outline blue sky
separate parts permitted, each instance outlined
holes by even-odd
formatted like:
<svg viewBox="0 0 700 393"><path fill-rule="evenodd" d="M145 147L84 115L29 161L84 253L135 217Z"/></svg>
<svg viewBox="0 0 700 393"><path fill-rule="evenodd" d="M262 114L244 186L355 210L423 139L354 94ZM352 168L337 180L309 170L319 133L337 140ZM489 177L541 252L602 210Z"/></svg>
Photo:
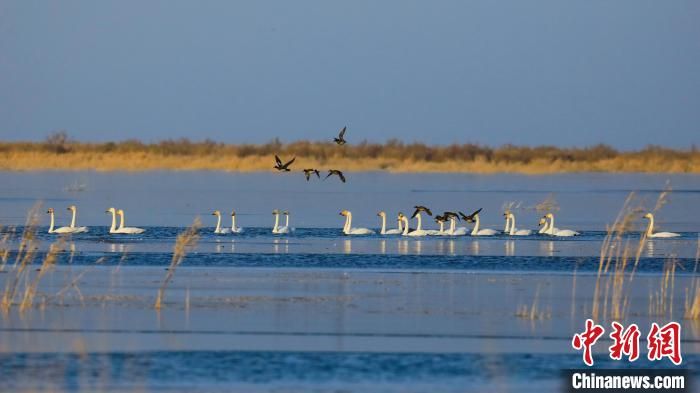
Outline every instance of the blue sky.
<svg viewBox="0 0 700 393"><path fill-rule="evenodd" d="M148 141L184 137L232 142L264 142L278 136L284 141L300 139L327 139L347 124L349 141L382 141L392 138L438 144L448 143L589 145L601 142L627 149L653 144L684 148L700 142L700 1L587 0L583 1L446 1L374 0L334 1L320 0L202 1L0 1L0 139L41 140L52 131L66 129L75 139L96 141L138 138Z"/></svg>

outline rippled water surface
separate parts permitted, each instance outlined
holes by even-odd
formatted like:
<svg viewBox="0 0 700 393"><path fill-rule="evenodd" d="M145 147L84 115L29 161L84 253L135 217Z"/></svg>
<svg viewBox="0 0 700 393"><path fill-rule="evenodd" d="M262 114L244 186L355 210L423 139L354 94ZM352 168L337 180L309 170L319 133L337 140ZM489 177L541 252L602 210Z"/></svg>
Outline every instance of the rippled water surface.
<svg viewBox="0 0 700 393"><path fill-rule="evenodd" d="M0 173L0 230L9 261L0 279L8 283L28 210L42 201L37 261L59 237L47 233L46 207L56 208L58 225L68 224L67 205L78 205L78 224L89 226L89 232L59 238L57 263L60 269L42 281L46 304L28 313L11 312L0 319L0 390L31 391L153 390L328 391L483 391L484 387L499 386L498 391L545 391L558 388L560 369L581 366L579 355L572 354L566 340L589 309L591 281L578 276L596 273L606 228L613 221L629 192L636 192L639 207L653 208L661 191L670 186L673 191L656 214L659 229L682 233L679 238L650 240L642 246L637 270L643 277L634 289L634 313L641 316L668 260L676 261L678 296L670 301L682 310L684 286L695 274L700 224L700 181L699 175L583 174L540 176L506 175L349 173L346 185L333 180L306 182L301 174L195 172L117 173L71 172L5 173ZM578 237L526 236L460 237L343 236L340 209L353 211L353 227L379 228L379 209L394 218L399 211L410 214L416 204L429 206L433 211L482 209L481 226L502 230L502 210L509 205L516 214L518 227L536 229L541 212L534 207L545 200L555 201L556 227L581 231ZM177 236L199 216L203 224L198 244L186 257L173 281L168 309L156 315L151 307ZM107 207L126 209L128 225L147 229L140 235L109 235ZM222 210L226 226L235 208L238 225L246 228L242 234L215 235L213 210ZM693 344L685 358L687 368L698 369L700 328L690 323L684 335ZM273 209L289 210L293 232L286 235L272 235ZM530 307L539 301L543 317L528 322L515 317L515 308L524 304ZM636 247L645 223L640 216L626 237ZM619 363L601 360L600 367L627 367ZM361 334L349 332L349 327L364 328ZM426 218L424 226L438 228ZM256 338L245 339L239 329ZM651 366L639 361L634 367ZM543 329L553 336L541 337Z"/></svg>

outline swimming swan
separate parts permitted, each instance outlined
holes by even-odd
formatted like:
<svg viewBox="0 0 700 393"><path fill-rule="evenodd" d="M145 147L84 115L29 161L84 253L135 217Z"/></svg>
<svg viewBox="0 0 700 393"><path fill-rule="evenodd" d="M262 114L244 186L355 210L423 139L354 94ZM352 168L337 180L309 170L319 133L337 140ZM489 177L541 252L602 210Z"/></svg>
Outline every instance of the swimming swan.
<svg viewBox="0 0 700 393"><path fill-rule="evenodd" d="M416 218L417 222L417 225L415 230L409 232L409 221L407 217L403 215L404 226L405 224L404 230L402 233L403 236L408 236L415 237L426 236L430 234L430 231L422 229L422 217L421 212L423 211L430 212L427 209L419 206L417 206L415 211L411 218ZM436 233L438 231L433 231Z"/></svg>
<svg viewBox="0 0 700 393"><path fill-rule="evenodd" d="M288 231L287 227L283 226L279 226L279 215L281 214L279 210L275 209L272 213L275 217L274 227L273 225L272 233L277 234L284 234L288 233Z"/></svg>
<svg viewBox="0 0 700 393"><path fill-rule="evenodd" d="M351 223L352 225L352 213L347 210L342 210L339 214L346 217L346 221L344 226L343 233L347 235L368 235L375 234L374 231L367 228L352 228Z"/></svg>
<svg viewBox="0 0 700 393"><path fill-rule="evenodd" d="M654 217L652 213L647 213L642 217L649 219L649 224L647 228L646 233L647 237L652 238L668 238L677 237L681 235L679 233L667 232L661 232L653 233L654 225Z"/></svg>
<svg viewBox="0 0 700 393"><path fill-rule="evenodd" d="M402 233L402 222L400 218L397 218L398 225L398 229L394 229L386 230L386 213L383 211L377 212L377 216L381 217L382 223L381 227L380 234L385 235L398 235Z"/></svg>
<svg viewBox="0 0 700 393"><path fill-rule="evenodd" d="M74 233L74 228L68 227L64 227L54 228L55 219L54 216L54 210L53 208L49 208L46 213L50 215L50 226L48 232L49 233L66 234L70 233Z"/></svg>
<svg viewBox="0 0 700 393"><path fill-rule="evenodd" d="M244 230L244 228L236 226L236 214L234 209L231 214L232 221L231 232L234 233L242 233Z"/></svg>
<svg viewBox="0 0 700 393"><path fill-rule="evenodd" d="M278 230L279 233L288 233L294 231L294 228L290 227L289 223L290 219L290 214L287 210L281 213L285 216L286 220L285 226L279 227Z"/></svg>
<svg viewBox="0 0 700 393"><path fill-rule="evenodd" d="M568 237L580 235L580 233L572 230L562 230L555 227L554 220L554 216L552 213L548 213L542 218L549 219L549 225L547 229L544 233L545 234L551 235L559 237Z"/></svg>
<svg viewBox="0 0 700 393"><path fill-rule="evenodd" d="M221 228L221 214L219 210L216 210L211 214L217 217L217 223L216 227L214 231L215 234L226 234L231 233L231 229L229 228Z"/></svg>
<svg viewBox="0 0 700 393"><path fill-rule="evenodd" d="M532 234L532 230L527 229L523 229L517 230L515 224L515 217L513 213L508 212L506 215L506 231L503 232L512 236L528 236Z"/></svg>
<svg viewBox="0 0 700 393"><path fill-rule="evenodd" d="M123 209L118 209L117 213L120 217L120 224L115 233L124 234L140 234L146 231L142 228L132 227L125 227L125 215Z"/></svg>
<svg viewBox="0 0 700 393"><path fill-rule="evenodd" d="M73 230L73 233L81 233L88 232L88 228L86 226L78 227L76 225L77 207L74 205L68 206L68 210L72 211L72 218L70 226Z"/></svg>
<svg viewBox="0 0 700 393"><path fill-rule="evenodd" d="M480 223L479 212L481 209L469 216L468 222L474 222L475 225L471 232L471 236L492 236L498 234L498 231L488 228L483 229L479 229Z"/></svg>

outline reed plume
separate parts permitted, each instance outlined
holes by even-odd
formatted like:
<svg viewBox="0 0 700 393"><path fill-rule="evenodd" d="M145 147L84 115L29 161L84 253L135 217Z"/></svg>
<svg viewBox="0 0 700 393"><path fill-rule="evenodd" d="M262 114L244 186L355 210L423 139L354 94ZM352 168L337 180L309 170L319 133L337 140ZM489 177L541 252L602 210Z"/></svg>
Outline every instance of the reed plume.
<svg viewBox="0 0 700 393"><path fill-rule="evenodd" d="M154 308L158 310L162 308L163 300L167 286L174 276L176 269L184 259L188 251L195 247L199 238L199 229L201 225L199 218L196 218L191 226L184 232L178 235L174 248L173 255L168 271L159 289Z"/></svg>

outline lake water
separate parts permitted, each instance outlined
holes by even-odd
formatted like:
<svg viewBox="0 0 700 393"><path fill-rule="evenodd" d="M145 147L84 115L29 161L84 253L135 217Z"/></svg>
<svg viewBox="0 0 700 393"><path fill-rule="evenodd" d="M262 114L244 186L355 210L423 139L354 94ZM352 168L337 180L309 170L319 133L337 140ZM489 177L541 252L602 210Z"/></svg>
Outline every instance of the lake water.
<svg viewBox="0 0 700 393"><path fill-rule="evenodd" d="M580 356L568 348L572 330L581 328L590 295L585 277L596 273L606 226L612 223L629 193L636 191L639 205L652 210L660 193L668 186L673 190L656 216L658 229L682 233L679 238L646 242L637 271L647 278L635 285L633 311L640 316L667 260L678 261L678 280L693 278L700 223L700 176L627 174L501 175L348 173L346 185L334 179L305 181L303 174L192 172L110 173L82 172L0 172L0 224L4 233L14 227L21 232L29 208L42 201L39 259L57 237L47 233L47 206L56 209L58 226L69 223L68 205L78 205L78 224L91 227L88 233L66 237L58 261L60 269L42 280L44 294L62 293L85 271L80 293L71 291L67 300L46 294L48 305L24 315L14 311L0 318L0 390L26 391L159 390L189 391L197 387L210 391L480 391L495 385L498 391L538 391L558 388L560 369L581 367ZM504 206L512 206L519 228L535 229L542 214L533 207L547 199L557 201L556 227L581 231L581 236L565 239L539 235L517 238L501 235L487 238L459 237L343 236L340 209L353 211L353 226L379 229L378 210L386 211L392 228L398 211L411 215L414 205L426 205L434 211L457 210L467 213L482 207L481 226L502 230ZM204 225L199 243L186 258L172 286L170 310L154 319L151 300L171 259L175 237L198 216ZM106 207L125 209L128 225L147 228L142 235L109 235ZM547 305L552 315L540 321L523 321L513 316L516 305L532 303L534 298ZM700 363L700 327L693 325L683 331L689 346L684 366L695 370ZM243 234L216 236L214 210L223 211L223 224L230 224L229 212L235 208ZM272 209L289 210L295 231L288 235L272 235ZM9 239L10 257L2 286L13 276L7 272L19 242ZM634 245L646 222L640 218L628 236ZM683 309L683 281L678 281L676 308ZM626 367L630 365L603 360L597 367ZM580 281L569 298L571 282L578 273ZM425 220L424 227L437 228L434 222ZM101 270L90 270L99 261Z"/></svg>

